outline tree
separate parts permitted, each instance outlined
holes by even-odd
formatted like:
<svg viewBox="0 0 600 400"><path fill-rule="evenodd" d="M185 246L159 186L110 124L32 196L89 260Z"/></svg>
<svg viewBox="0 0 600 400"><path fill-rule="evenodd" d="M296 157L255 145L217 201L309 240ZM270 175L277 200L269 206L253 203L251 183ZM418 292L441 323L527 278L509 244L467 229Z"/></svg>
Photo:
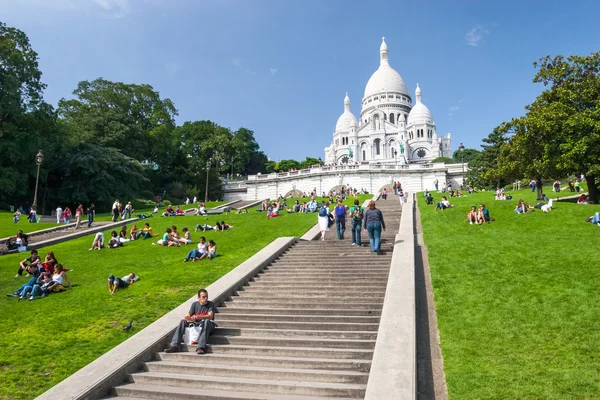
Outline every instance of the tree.
<svg viewBox="0 0 600 400"><path fill-rule="evenodd" d="M308 168L314 165L323 165L323 162L319 159L318 158L306 157L306 159L305 160L301 162L301 168L303 169Z"/></svg>
<svg viewBox="0 0 600 400"><path fill-rule="evenodd" d="M598 203L598 179L600 172L600 52L594 52L588 56L570 56L566 58L560 55L553 58L546 56L533 65L539 69L532 81L548 86L527 109L527 125L533 132L545 134L545 138L538 138L538 144L543 140L551 140L550 144L544 143L546 147L550 146L545 155L550 158L558 170L575 174L584 173L586 177L590 198L593 203Z"/></svg>
<svg viewBox="0 0 600 400"><path fill-rule="evenodd" d="M451 164L455 163L455 160L449 157L445 157L441 156L443 157L438 157L432 160L432 163L446 163Z"/></svg>
<svg viewBox="0 0 600 400"><path fill-rule="evenodd" d="M463 163L467 164L477 157L479 154L481 152L475 149L468 148L466 148L461 151L460 149L455 150L452 157L454 163Z"/></svg>
<svg viewBox="0 0 600 400"><path fill-rule="evenodd" d="M30 196L31 192L29 181L35 179L36 169L34 158L38 150L53 139L52 133L55 126L53 107L43 102L43 91L46 86L41 81L42 74L38 67L38 55L32 48L28 38L24 32L0 22L0 155L0 203L12 201L21 201Z"/></svg>
<svg viewBox="0 0 600 400"><path fill-rule="evenodd" d="M501 154L502 146L508 142L507 130L497 127L487 137L482 139L483 143L481 146L482 150L476 157L469 162L469 169L466 175L468 180L473 186L486 187L505 186L507 180L499 173L498 164L498 160Z"/></svg>
<svg viewBox="0 0 600 400"><path fill-rule="evenodd" d="M174 120L177 110L170 99L161 99L159 93L149 85L126 84L121 82L113 82L100 78L93 81L82 81L74 91L75 99L60 99L58 108L59 114L69 124L74 126L73 132L77 143L92 142L101 146L120 149L123 154L138 160L153 163L163 161L165 151L173 151L173 146L170 137L175 126Z"/></svg>
<svg viewBox="0 0 600 400"><path fill-rule="evenodd" d="M290 159L288 160L282 160L278 162L276 166L276 170L277 172L282 171L289 171L293 169L301 169L301 165L298 161Z"/></svg>

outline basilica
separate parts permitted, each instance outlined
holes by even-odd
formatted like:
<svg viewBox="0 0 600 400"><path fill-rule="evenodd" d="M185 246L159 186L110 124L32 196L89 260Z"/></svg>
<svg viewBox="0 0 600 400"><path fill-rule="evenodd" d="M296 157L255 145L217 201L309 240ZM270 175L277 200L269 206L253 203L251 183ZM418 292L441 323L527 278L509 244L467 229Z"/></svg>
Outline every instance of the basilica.
<svg viewBox="0 0 600 400"><path fill-rule="evenodd" d="M338 165L370 162L400 165L418 163L428 163L440 156L451 157L450 136L438 136L431 112L422 102L422 93L418 83L415 92L416 103L414 104L403 79L398 72L391 67L388 58L388 47L383 38L380 48L380 65L367 82L362 101L362 108L359 121L350 110L350 100L347 93L344 102L344 111L337 121L331 145L325 148L325 163Z"/></svg>

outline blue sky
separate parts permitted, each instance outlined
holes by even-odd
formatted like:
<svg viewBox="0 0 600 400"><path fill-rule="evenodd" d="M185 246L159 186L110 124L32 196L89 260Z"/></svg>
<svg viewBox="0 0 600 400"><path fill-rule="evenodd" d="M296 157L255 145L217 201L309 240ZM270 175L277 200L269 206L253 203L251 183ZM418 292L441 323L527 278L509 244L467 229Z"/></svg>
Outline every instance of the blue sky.
<svg viewBox="0 0 600 400"><path fill-rule="evenodd" d="M382 36L386 37L391 65L402 75L413 97L417 81L423 92L423 101L433 113L438 135L452 132L452 146L455 150L462 141L466 147L479 148L482 138L501 122L522 114L524 108L543 88L530 82L535 72L531 62L545 55L587 54L599 50L600 26L596 20L600 4L594 1L485 1L451 0L442 1L268 0L161 0L0 0L0 20L25 31L39 55L44 82L49 84L44 98L54 105L63 97L69 97L79 81L102 77L109 80L150 84L165 97L172 98L179 112L177 122L209 119L233 129L243 126L253 130L262 150L274 160L323 156L323 148L330 144L337 119L342 112L345 92L349 94L354 114L358 116L366 82L379 65L379 48Z"/></svg>

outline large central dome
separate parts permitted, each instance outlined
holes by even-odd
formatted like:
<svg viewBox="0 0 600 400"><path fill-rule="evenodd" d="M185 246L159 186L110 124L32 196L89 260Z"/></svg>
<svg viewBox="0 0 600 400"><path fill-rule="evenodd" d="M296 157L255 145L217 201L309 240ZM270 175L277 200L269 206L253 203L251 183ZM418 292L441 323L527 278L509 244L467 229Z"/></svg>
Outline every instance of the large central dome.
<svg viewBox="0 0 600 400"><path fill-rule="evenodd" d="M380 92L394 92L408 95L406 84L398 72L393 69L389 64L388 57L388 49L384 39L382 39L382 43L380 49L380 65L378 69L371 77L367 83L364 94L364 98Z"/></svg>

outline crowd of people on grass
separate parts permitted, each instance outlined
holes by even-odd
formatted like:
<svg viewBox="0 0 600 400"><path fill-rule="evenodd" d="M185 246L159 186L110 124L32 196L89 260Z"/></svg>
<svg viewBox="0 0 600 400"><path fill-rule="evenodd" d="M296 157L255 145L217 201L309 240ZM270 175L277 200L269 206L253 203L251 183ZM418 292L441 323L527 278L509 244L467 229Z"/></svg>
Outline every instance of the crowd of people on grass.
<svg viewBox="0 0 600 400"><path fill-rule="evenodd" d="M26 274L30 279L13 292L8 294L9 297L18 297L19 301L28 297L31 302L38 297L43 298L54 292L60 292L66 290L65 286L71 287L71 283L67 276L68 269L64 268L57 260L53 252L50 251L46 254L43 263L36 249L30 251L30 255L20 262L15 278L19 278Z"/></svg>

